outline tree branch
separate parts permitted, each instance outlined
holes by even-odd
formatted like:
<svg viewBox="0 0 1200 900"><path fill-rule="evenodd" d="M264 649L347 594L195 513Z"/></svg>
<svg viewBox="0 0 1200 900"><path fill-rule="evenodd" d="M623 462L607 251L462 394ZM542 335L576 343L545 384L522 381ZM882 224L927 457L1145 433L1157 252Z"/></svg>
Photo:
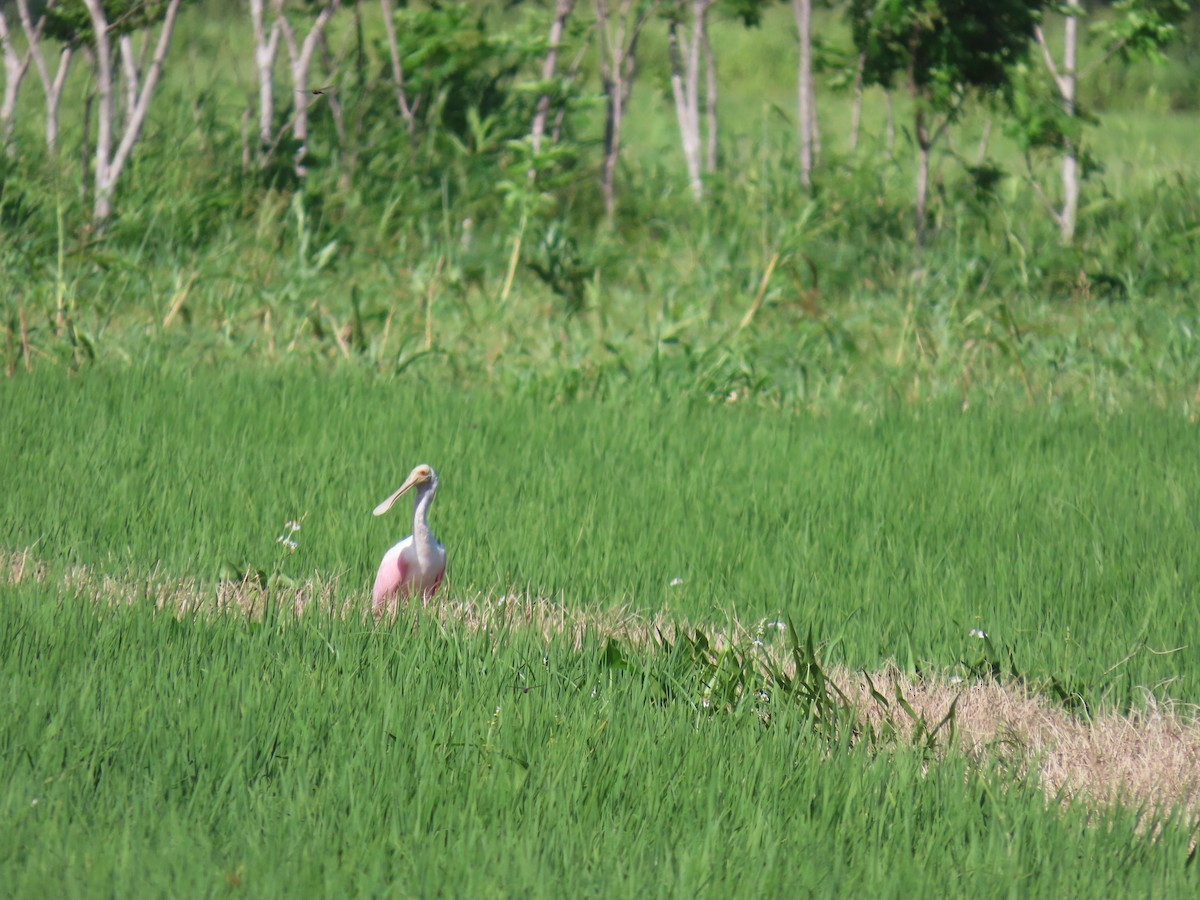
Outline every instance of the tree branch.
<svg viewBox="0 0 1200 900"><path fill-rule="evenodd" d="M415 130L415 107L410 106L405 87L403 72L395 29L394 16L390 0L380 0L381 8L384 21L385 33L390 55L392 69L393 83L398 108L407 130L411 136Z"/></svg>

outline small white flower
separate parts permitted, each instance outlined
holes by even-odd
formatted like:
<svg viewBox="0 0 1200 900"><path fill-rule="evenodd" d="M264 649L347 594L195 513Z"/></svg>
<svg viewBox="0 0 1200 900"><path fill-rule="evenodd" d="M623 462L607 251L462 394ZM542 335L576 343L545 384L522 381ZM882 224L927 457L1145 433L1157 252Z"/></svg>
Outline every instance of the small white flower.
<svg viewBox="0 0 1200 900"><path fill-rule="evenodd" d="M763 647L764 643L762 639L756 638L752 641L752 645L756 647Z"/></svg>
<svg viewBox="0 0 1200 900"><path fill-rule="evenodd" d="M301 530L301 525L299 521L290 520L285 524L285 527L289 532L293 533L297 532Z"/></svg>
<svg viewBox="0 0 1200 900"><path fill-rule="evenodd" d="M963 678L958 675L952 675L949 679L949 683L954 684L959 684L963 682Z"/></svg>
<svg viewBox="0 0 1200 900"><path fill-rule="evenodd" d="M702 708L710 708L712 704L711 699L706 696L701 699L701 704Z"/></svg>
<svg viewBox="0 0 1200 900"><path fill-rule="evenodd" d="M983 639L987 637L986 633L979 629L971 629L969 632L969 636L974 637L979 639Z"/></svg>
<svg viewBox="0 0 1200 900"><path fill-rule="evenodd" d="M684 582L681 577L673 577L669 584L673 587L682 585Z"/></svg>
<svg viewBox="0 0 1200 900"><path fill-rule="evenodd" d="M36 807L39 803L39 798L35 797L31 799L30 803L31 807Z"/></svg>

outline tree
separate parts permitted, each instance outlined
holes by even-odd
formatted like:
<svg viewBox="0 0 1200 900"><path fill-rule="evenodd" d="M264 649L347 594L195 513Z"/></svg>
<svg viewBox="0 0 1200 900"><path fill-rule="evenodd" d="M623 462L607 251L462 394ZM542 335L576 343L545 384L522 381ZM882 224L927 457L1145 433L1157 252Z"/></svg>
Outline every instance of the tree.
<svg viewBox="0 0 1200 900"><path fill-rule="evenodd" d="M138 140L166 55L181 0L115 0L105 5L99 0L83 0L87 18L83 21L74 7L47 8L46 32L72 43L90 41L99 102L93 182L93 222L101 225L110 217L116 183ZM159 25L159 33L149 65L142 73L133 54L131 36L135 31L152 29L154 25ZM124 90L124 106L119 140L115 148L118 79L115 69L118 60L113 48L112 38L117 39ZM147 33L144 47L150 46Z"/></svg>
<svg viewBox="0 0 1200 900"><path fill-rule="evenodd" d="M792 8L797 27L799 48L797 87L801 177L801 182L806 188L811 186L811 174L815 159L818 137L813 76L811 23L812 19L812 0L792 0Z"/></svg>
<svg viewBox="0 0 1200 900"><path fill-rule="evenodd" d="M700 75L702 54L708 71L706 82L707 101L705 105L710 147L715 147L715 73L708 35L707 16L715 0L677 0L668 11L667 28L671 86L690 188L695 199L699 202L703 197L702 173L711 165L715 167L715 150L701 157L701 126Z"/></svg>
<svg viewBox="0 0 1200 900"><path fill-rule="evenodd" d="M642 30L655 4L650 0L620 0L615 17L610 14L608 0L595 0L596 20L600 76L606 107L601 184L607 219L611 223L615 214L615 171L620 149L621 126L631 91L636 70L636 48Z"/></svg>
<svg viewBox="0 0 1200 900"><path fill-rule="evenodd" d="M27 44L27 50L43 88L45 100L45 139L47 150L51 155L55 154L58 132L58 119L60 102L73 54L74 48L70 43L63 43L59 51L59 61L52 78L42 52L41 40L46 23L46 11L34 20L31 14L28 0L17 0L18 12ZM45 10L53 9L54 0L49 0Z"/></svg>
<svg viewBox="0 0 1200 900"><path fill-rule="evenodd" d="M407 94L401 58L395 29L394 12L390 0L380 0L387 43L392 70L393 88L398 110L409 134L413 135L416 125L415 114Z"/></svg>
<svg viewBox="0 0 1200 900"><path fill-rule="evenodd" d="M291 128L292 136L296 146L293 156L293 166L298 177L304 177L307 173L305 158L308 152L308 119L309 107L322 92L318 90L312 90L309 79L313 55L326 27L339 5L339 0L317 0L311 6L317 12L302 41L298 42L296 32L282 9L283 3L279 2L278 23L288 54L290 71L295 99Z"/></svg>
<svg viewBox="0 0 1200 900"><path fill-rule="evenodd" d="M917 151L917 171L915 187L915 241L919 249L925 237L930 150L960 114L972 92L999 93L1010 87L1012 66L1027 54L1043 4L1042 0L994 0L985 4L969 0L851 0L850 14L855 46L863 56L863 82L889 88L899 78L912 100L913 136Z"/></svg>
<svg viewBox="0 0 1200 900"><path fill-rule="evenodd" d="M716 172L718 141L717 99L718 93L715 56L709 34L709 14L714 9L748 28L760 26L762 14L771 0L699 0L673 0L666 12L670 82L690 188L696 201L702 200L704 192L703 174ZM701 89L701 70L705 86Z"/></svg>
<svg viewBox="0 0 1200 900"><path fill-rule="evenodd" d="M5 81L3 99L0 103L0 140L6 147L11 137L14 124L13 117L21 83L28 68L32 47L27 47L23 55L18 52L12 43L7 21L2 8L0 8L0 49L3 53L5 74Z"/></svg>
<svg viewBox="0 0 1200 900"><path fill-rule="evenodd" d="M266 0L248 0L255 48L255 65L258 81L258 165L265 170L273 163L275 151L286 136L291 136L293 170L297 178L305 178L308 134L308 113L317 98L325 95L325 89L311 87L310 76L314 52L324 37L324 31L339 6L340 0L307 0L303 5L312 22L300 41L285 7L285 0L270 0L270 14L273 18L268 28ZM280 38L284 41L293 93L290 118L277 130L274 122L274 72ZM394 39L394 31L388 28L389 37ZM391 9L384 0L385 14ZM398 58L392 57L398 72ZM390 26L390 17L385 15L385 21ZM300 18L294 12L292 18Z"/></svg>
<svg viewBox="0 0 1200 900"><path fill-rule="evenodd" d="M1136 59L1158 57L1165 46L1179 36L1180 26L1189 13L1189 4L1183 0L1120 0L1112 5L1111 12L1094 27L1093 35L1103 43L1104 52L1087 70L1079 71L1077 66L1079 22L1088 15L1082 0L1065 0L1056 9L1063 17L1063 44L1061 58L1056 57L1040 24L1035 27L1035 37L1057 98L1057 110L1048 110L1038 103L1036 93L1026 93L1017 111L1017 129L1032 183L1058 226L1063 244L1071 244L1075 232L1080 184L1082 126L1087 120L1079 111L1076 97L1078 84L1098 68L1115 58L1126 64ZM1058 205L1047 196L1034 176L1030 152L1040 147L1052 148L1061 155L1061 200Z"/></svg>

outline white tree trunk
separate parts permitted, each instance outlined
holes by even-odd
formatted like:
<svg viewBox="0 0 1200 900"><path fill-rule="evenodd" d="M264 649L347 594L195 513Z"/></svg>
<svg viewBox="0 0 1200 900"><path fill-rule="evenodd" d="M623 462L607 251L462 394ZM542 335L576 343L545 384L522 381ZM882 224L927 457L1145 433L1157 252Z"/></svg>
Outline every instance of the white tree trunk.
<svg viewBox="0 0 1200 900"><path fill-rule="evenodd" d="M599 66L602 86L606 99L606 111L601 184L607 219L611 223L615 215L615 171L619 154L621 129L625 109L631 90L636 67L636 44L653 4L639 1L635 7L634 0L621 0L611 34L608 0L594 0L596 12L596 31L599 47Z"/></svg>
<svg viewBox="0 0 1200 900"><path fill-rule="evenodd" d="M134 53L131 35L127 33L120 36L118 43L121 66L121 73L120 85L123 91L120 117L123 121L123 128L128 128L130 120L136 106L137 96L137 89L140 78L139 66Z"/></svg>
<svg viewBox="0 0 1200 900"><path fill-rule="evenodd" d="M1086 13L1080 0L1067 0L1066 5L1073 14L1065 17L1063 59L1061 70L1056 62L1040 26L1035 28L1035 38L1042 52L1043 59L1059 94L1064 113L1072 119L1076 114L1077 62L1077 40L1078 20ZM1056 209L1053 203L1042 194L1044 200L1059 227L1061 240L1066 244L1072 243L1076 223L1079 193L1078 170L1078 149L1069 137L1063 137L1061 180L1063 197L1061 209Z"/></svg>
<svg viewBox="0 0 1200 900"><path fill-rule="evenodd" d="M702 200L703 188L701 175L700 140L696 90L697 84L693 77L694 70L690 63L690 45L687 62L680 49L677 22L673 20L668 24L668 44L670 60L670 80L689 186L696 200Z"/></svg>
<svg viewBox="0 0 1200 900"><path fill-rule="evenodd" d="M1065 142L1062 168L1063 206L1059 224L1061 237L1064 243L1072 243L1076 222L1079 191L1077 168L1077 149L1071 139ZM1066 18L1064 34L1064 59L1062 87L1064 110L1068 116L1074 117L1076 113L1075 101L1077 68L1076 56L1078 15L1073 15ZM1082 11L1078 0L1068 0L1068 6L1074 11Z"/></svg>
<svg viewBox="0 0 1200 900"><path fill-rule="evenodd" d="M792 7L799 35L799 58L797 83L799 139L800 143L800 176L802 185L807 188L811 186L811 176L814 159L814 117L812 106L814 94L812 86L811 31L811 0L792 0Z"/></svg>
<svg viewBox="0 0 1200 900"><path fill-rule="evenodd" d="M153 57L139 89L135 87L133 94L136 98L132 112L128 114L120 141L115 151L112 146L114 137L113 122L115 115L115 89L113 75L113 54L108 35L110 26L99 0L84 0L93 26L97 90L99 103L95 157L93 220L99 224L107 220L112 213L112 200L117 180L139 137L153 92L156 86L170 41L181 0L170 0L163 19Z"/></svg>
<svg viewBox="0 0 1200 900"><path fill-rule="evenodd" d="M273 23L268 34L265 23L264 0L249 0L249 4L255 48L255 65L258 81L258 135L260 164L265 162L268 151L273 143L273 73L280 30L277 21Z"/></svg>
<svg viewBox="0 0 1200 900"><path fill-rule="evenodd" d="M339 4L339 0L327 0L305 36L301 45L297 44L295 32L281 10L278 20L288 52L293 85L296 97L292 128L292 134L297 143L294 159L294 168L298 176L304 177L307 173L303 160L307 152L308 128L308 109L312 101L310 92L309 77L313 54L323 31Z"/></svg>
<svg viewBox="0 0 1200 900"><path fill-rule="evenodd" d="M707 64L705 112L709 114L707 143L705 153L715 168L715 72L707 36L707 14L713 0L693 0L690 4L690 22L684 47L679 35L679 19L673 16L668 24L668 44L671 72L671 83L689 185L695 200L703 200L703 166L701 142L700 72L703 53Z"/></svg>
<svg viewBox="0 0 1200 900"><path fill-rule="evenodd" d="M45 137L48 153L54 155L56 148L58 129L58 116L62 94L72 57L72 50L68 45L60 50L58 66L52 79L42 53L40 41L45 16L39 17L36 23L32 20L27 0L16 0L19 14L29 50L45 96ZM50 1L46 7L54 6L54 0Z"/></svg>
<svg viewBox="0 0 1200 900"><path fill-rule="evenodd" d="M31 56L31 48L27 47L23 56L17 52L11 41L7 20L0 7L0 48L3 52L5 75L5 81L3 98L0 102L0 140L7 148L12 135L15 123L13 118L21 83L28 69Z"/></svg>

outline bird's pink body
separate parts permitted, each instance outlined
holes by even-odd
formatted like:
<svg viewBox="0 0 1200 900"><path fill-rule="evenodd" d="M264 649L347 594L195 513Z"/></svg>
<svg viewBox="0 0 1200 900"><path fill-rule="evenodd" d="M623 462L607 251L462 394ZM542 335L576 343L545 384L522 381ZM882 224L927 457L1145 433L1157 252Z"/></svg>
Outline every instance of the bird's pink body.
<svg viewBox="0 0 1200 900"><path fill-rule="evenodd" d="M393 615L399 602L419 596L423 605L434 595L444 576L446 565L446 550L433 535L428 525L427 514L437 489L437 475L431 467L425 464L416 467L402 486L373 510L376 516L384 514L401 495L414 488L417 492L413 513L413 534L392 547L383 557L375 581L372 593L373 614L378 621L384 614Z"/></svg>
<svg viewBox="0 0 1200 900"><path fill-rule="evenodd" d="M433 596L442 581L445 571L445 552L434 553L432 559L421 560L411 536L393 546L382 559L372 591L373 607L377 615L384 611L393 612L397 598L405 601L418 595L424 603Z"/></svg>

